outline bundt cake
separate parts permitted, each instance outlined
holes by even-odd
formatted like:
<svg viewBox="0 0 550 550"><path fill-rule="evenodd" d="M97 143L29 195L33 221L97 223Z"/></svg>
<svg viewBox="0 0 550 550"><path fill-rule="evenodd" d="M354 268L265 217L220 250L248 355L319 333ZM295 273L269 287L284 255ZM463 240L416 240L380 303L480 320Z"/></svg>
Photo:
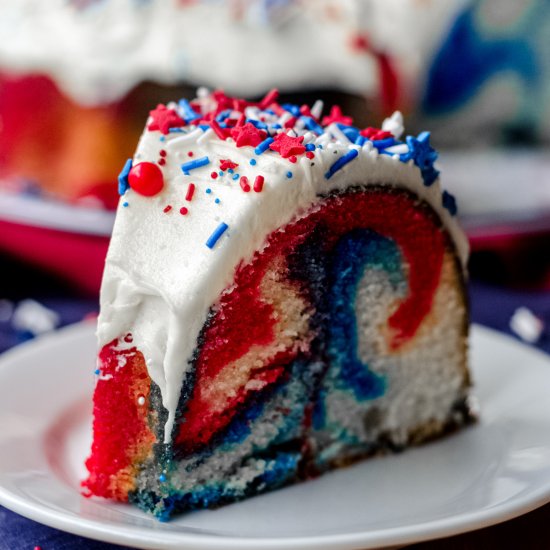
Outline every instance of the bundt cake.
<svg viewBox="0 0 550 550"><path fill-rule="evenodd" d="M428 132L401 140L402 118L397 112L379 128L359 128L335 105L323 116L323 105L279 104L274 90L256 104L200 88L197 99L158 105L151 113L133 159L128 159L119 178L120 202L103 278L98 334L100 346L94 402L94 438L84 487L87 494L132 502L163 520L180 511L219 505L305 479L379 452L399 450L446 433L470 421L467 355L468 315L464 284L467 243L457 223L455 198L441 189Z"/></svg>

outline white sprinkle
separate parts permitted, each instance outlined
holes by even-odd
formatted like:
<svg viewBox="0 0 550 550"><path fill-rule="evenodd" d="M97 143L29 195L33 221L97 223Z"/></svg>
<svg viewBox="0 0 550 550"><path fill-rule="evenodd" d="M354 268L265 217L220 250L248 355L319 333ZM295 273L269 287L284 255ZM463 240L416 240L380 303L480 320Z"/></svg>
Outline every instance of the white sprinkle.
<svg viewBox="0 0 550 550"><path fill-rule="evenodd" d="M324 107L323 101L321 100L316 100L310 111L313 116L318 119L320 118Z"/></svg>
<svg viewBox="0 0 550 550"><path fill-rule="evenodd" d="M338 141L343 144L346 144L350 142L348 138L342 131L334 122L327 127L327 129L333 136Z"/></svg>
<svg viewBox="0 0 550 550"><path fill-rule="evenodd" d="M317 137L313 132L312 132L309 131L305 133L303 137L304 137L303 143L305 144L309 143Z"/></svg>
<svg viewBox="0 0 550 550"><path fill-rule="evenodd" d="M306 157L302 157L300 160L300 164L304 173L306 182L309 187L313 188L313 182L311 170L311 161Z"/></svg>
<svg viewBox="0 0 550 550"><path fill-rule="evenodd" d="M315 139L315 143L318 145L322 145L323 147L330 141L330 137L327 133L323 133Z"/></svg>
<svg viewBox="0 0 550 550"><path fill-rule="evenodd" d="M297 131L301 131L304 129L305 125L305 119L302 117L300 117L296 122L294 129Z"/></svg>
<svg viewBox="0 0 550 550"><path fill-rule="evenodd" d="M405 154L409 152L409 148L407 144L404 143L402 144L395 145L386 149L386 152L394 154Z"/></svg>
<svg viewBox="0 0 550 550"><path fill-rule="evenodd" d="M398 140L404 131L403 117L402 112L396 111L388 118L386 118L382 124L382 130L390 132Z"/></svg>
<svg viewBox="0 0 550 550"><path fill-rule="evenodd" d="M214 131L210 128L204 132L202 136L200 136L197 140L197 144L200 145L204 144L205 142L210 140L210 138L214 135Z"/></svg>
<svg viewBox="0 0 550 550"><path fill-rule="evenodd" d="M366 141L363 146L362 149L367 152L368 152L372 151L374 147L371 141Z"/></svg>
<svg viewBox="0 0 550 550"><path fill-rule="evenodd" d="M260 111L259 108L255 107L246 107L245 110L245 114L246 118L254 120L259 120L259 115Z"/></svg>
<svg viewBox="0 0 550 550"><path fill-rule="evenodd" d="M543 321L532 313L532 311L525 307L519 307L513 314L510 321L510 328L515 333L524 341L530 343L536 343L540 338L544 330L544 325Z"/></svg>
<svg viewBox="0 0 550 550"><path fill-rule="evenodd" d="M185 142L197 140L204 132L199 128L198 128L188 133L183 135L178 135L178 136L167 141L165 147L171 149L175 145L179 145Z"/></svg>
<svg viewBox="0 0 550 550"><path fill-rule="evenodd" d="M139 396L137 400L138 405L143 406L145 403L145 397L143 396Z"/></svg>

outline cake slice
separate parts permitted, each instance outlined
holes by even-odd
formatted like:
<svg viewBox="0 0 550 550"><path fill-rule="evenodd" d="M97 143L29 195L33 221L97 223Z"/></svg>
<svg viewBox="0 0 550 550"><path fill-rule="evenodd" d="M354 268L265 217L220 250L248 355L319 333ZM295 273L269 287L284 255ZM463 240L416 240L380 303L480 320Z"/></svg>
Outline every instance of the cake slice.
<svg viewBox="0 0 550 550"><path fill-rule="evenodd" d="M441 435L469 422L467 350L468 316L464 285L467 242L457 223L454 197L440 189L428 132L401 141L402 119L398 112L383 123L382 128L359 129L334 106L322 117L323 105L278 104L276 91L255 103L200 89L197 100L159 105L151 114L133 160L127 162L119 178L120 202L104 274L98 332L100 347L94 403L94 438L84 486L87 494L132 502L163 520L180 511L216 506L308 478L376 453L400 449Z"/></svg>

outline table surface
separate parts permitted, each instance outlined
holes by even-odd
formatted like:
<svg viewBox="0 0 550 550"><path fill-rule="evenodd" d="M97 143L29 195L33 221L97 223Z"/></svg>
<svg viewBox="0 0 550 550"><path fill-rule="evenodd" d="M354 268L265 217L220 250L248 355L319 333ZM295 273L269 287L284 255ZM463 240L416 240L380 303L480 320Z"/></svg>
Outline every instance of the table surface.
<svg viewBox="0 0 550 550"><path fill-rule="evenodd" d="M408 550L485 550L515 548L534 550L550 548L550 504L528 514L492 527L449 538L407 546ZM32 298L58 313L61 325L74 323L97 311L97 300L78 297L58 282L41 274L38 279L36 273L0 256L0 268L9 284L0 289L0 300L8 300L15 304L24 298ZM510 334L509 321L512 314L520 306L526 306L546 322L547 331L536 346L550 354L550 291L532 292L518 291L472 282L469 287L472 321L479 323ZM43 550L114 550L122 547L81 538L41 525L0 507L0 550L33 550L37 545ZM29 336L13 330L9 321L0 319L0 352L12 347Z"/></svg>

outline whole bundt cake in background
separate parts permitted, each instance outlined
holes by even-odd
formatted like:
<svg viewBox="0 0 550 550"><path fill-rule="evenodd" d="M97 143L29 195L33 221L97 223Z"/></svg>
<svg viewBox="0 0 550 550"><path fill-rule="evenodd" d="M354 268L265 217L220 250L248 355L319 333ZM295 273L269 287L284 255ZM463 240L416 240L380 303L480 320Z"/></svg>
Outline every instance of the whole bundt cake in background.
<svg viewBox="0 0 550 550"><path fill-rule="evenodd" d="M133 502L163 519L183 510L215 506L301 480L378 452L398 450L445 433L469 421L467 351L468 313L463 282L467 243L456 222L454 197L441 190L428 133L400 140L403 129L399 112L385 121L381 128L357 128L338 106L279 104L275 90L256 103L201 89L196 100L158 105L151 113L133 160L128 160L119 178L120 202L104 274L98 332L100 347L94 403L94 439L84 486L87 494Z"/></svg>

